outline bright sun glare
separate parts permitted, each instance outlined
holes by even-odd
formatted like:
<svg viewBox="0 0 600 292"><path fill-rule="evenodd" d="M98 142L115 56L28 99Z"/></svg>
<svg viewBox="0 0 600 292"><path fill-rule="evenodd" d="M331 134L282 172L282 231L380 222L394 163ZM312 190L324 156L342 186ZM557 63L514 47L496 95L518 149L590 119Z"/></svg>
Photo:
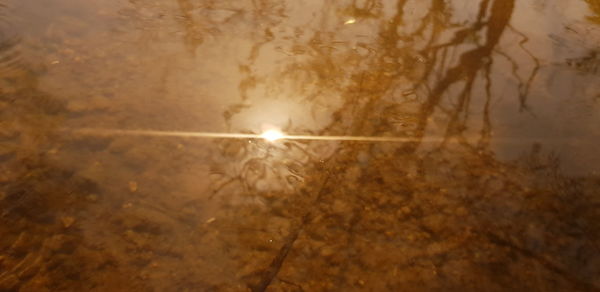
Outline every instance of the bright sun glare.
<svg viewBox="0 0 600 292"><path fill-rule="evenodd" d="M273 130L268 130L262 133L261 137L270 142L274 142L275 141L283 138L284 136L284 135L281 131L275 130L271 129Z"/></svg>

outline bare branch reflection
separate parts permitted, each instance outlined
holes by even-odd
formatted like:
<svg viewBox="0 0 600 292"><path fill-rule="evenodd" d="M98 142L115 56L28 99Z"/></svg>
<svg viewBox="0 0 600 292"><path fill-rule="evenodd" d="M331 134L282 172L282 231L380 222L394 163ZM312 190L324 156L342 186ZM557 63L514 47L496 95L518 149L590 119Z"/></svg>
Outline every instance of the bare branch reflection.
<svg viewBox="0 0 600 292"><path fill-rule="evenodd" d="M115 291L405 291L599 291L600 275L599 175L578 175L565 171L565 164L593 168L598 131L598 52L590 32L597 26L585 18L595 10L595 1L574 0L567 5L560 1L473 0L237 0L91 1L49 0L57 10L51 13L31 1L22 1L20 29L3 28L3 3L17 0L0 0L0 216L7 224L0 224L0 291ZM103 135L75 135L88 127L105 129ZM283 139L263 139L267 130L281 131ZM572 22L559 9L566 6L575 11ZM570 145L592 144L584 155ZM293 139L285 135L319 136L324 139ZM377 137L352 140L347 137Z"/></svg>
<svg viewBox="0 0 600 292"><path fill-rule="evenodd" d="M528 110L527 98L541 66L537 57L527 48L529 37L510 25L516 1L480 0L474 19L468 25L455 20L455 7L447 2L434 0L427 4L401 0L396 2L394 16L376 21L378 33L355 42L329 32L336 26L323 21L320 28L313 31L295 28L297 39L293 45L278 45L278 35L269 33L269 41L288 57L279 62L281 70L277 76L259 75L256 51L242 70L247 77L240 86L244 104L226 112L227 121L252 107L254 96L274 96L293 93L312 106L330 108L337 103L326 126L314 131L296 124L284 130L319 135L356 135L410 137L418 141L431 135L442 135L446 139L440 146L419 142L400 145L347 143L334 145L335 151L326 156L308 155L321 145L288 141L280 154L263 155L277 148L262 145L263 151L236 141L240 156L231 161L241 161L244 166L233 175L245 188L244 195L258 197L260 207L238 207L238 211L285 217L293 226L271 260L263 259L264 271L248 274L246 280L253 291L263 291L270 286L279 287L312 279L312 284L301 289L351 288L366 284L382 291L416 281L411 275L431 270L434 276L418 276L419 283L428 283L426 290L465 286L451 280L451 267L461 268L463 277L492 279L504 287L511 286L516 272L506 270L507 261L500 259L511 253L518 253L518 266L533 265L541 269L535 276L545 279L557 275L563 285L585 290L597 290L588 277L571 273L577 264L566 253L554 252L559 247L551 243L535 244L543 234L566 234L575 217L592 216L593 211L582 203L595 195L593 190L583 197L576 195L588 182L571 180L561 175L555 159L551 157L544 162L543 171L528 169L531 164L519 165L497 161L490 147L493 138L492 105L501 89L493 84L503 61L507 62L513 76L517 109ZM273 157L283 159L298 158L297 165L304 167L302 183L282 192L277 188L248 188L269 169L276 174ZM367 1L361 5L323 5L323 16L346 10L359 23L379 14L383 2ZM508 33L519 37L517 45L530 60L524 71L522 58L503 51L502 40ZM573 239L566 244L574 247L579 244L596 249L592 232L589 237ZM408 26L406 12L427 7L417 21ZM549 212L538 204L558 204L565 199L578 201ZM490 289L495 285L469 281L472 289ZM534 234L525 229L544 222L553 222ZM537 183L547 179L561 183L552 186ZM333 263L337 268L331 270L319 268ZM289 152L295 144L304 152ZM223 155L231 142L223 141ZM518 176L524 176L538 182L532 184ZM297 267L307 267L314 272L300 271ZM399 249L404 251L398 255L388 252ZM218 160L218 165L227 165L227 160ZM352 275L360 269L359 281ZM569 217L572 212L579 212L580 216ZM269 180L271 185L284 179ZM480 263L475 255L484 255ZM498 278L498 273L511 276Z"/></svg>

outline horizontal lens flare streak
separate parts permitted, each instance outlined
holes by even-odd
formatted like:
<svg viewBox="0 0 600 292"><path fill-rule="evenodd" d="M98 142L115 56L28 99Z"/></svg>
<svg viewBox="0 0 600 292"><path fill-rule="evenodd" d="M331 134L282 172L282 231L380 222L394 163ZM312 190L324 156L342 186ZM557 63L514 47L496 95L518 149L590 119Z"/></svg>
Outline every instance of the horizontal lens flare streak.
<svg viewBox="0 0 600 292"><path fill-rule="evenodd" d="M310 140L333 141L351 141L374 142L409 142L417 140L412 138L388 137L352 136L325 136L303 135L288 135L281 133L273 134L275 133L266 132L262 134L230 133L200 132L168 131L144 130L125 130L105 129L84 128L80 129L66 129L65 131L76 135L99 136L141 136L164 137L202 138L248 139L264 139L272 142L278 140Z"/></svg>
<svg viewBox="0 0 600 292"><path fill-rule="evenodd" d="M282 139L301 140L312 140L335 141L353 141L376 142L406 142L415 141L416 139L411 138L389 137L384 137L362 136L321 136L299 135L284 135Z"/></svg>
<svg viewBox="0 0 600 292"><path fill-rule="evenodd" d="M165 137L177 137L200 138L223 138L238 139L259 138L263 137L260 135L254 134L232 133L197 132L171 131L141 130L124 130L104 129L84 128L82 129L70 129L65 131L75 134L94 136L142 136Z"/></svg>

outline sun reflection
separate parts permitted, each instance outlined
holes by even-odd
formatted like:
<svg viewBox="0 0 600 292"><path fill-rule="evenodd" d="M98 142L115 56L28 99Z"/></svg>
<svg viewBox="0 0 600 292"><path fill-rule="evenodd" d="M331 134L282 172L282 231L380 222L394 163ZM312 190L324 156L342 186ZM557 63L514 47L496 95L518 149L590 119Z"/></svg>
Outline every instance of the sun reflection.
<svg viewBox="0 0 600 292"><path fill-rule="evenodd" d="M280 131L273 129L269 130L268 130L262 133L261 137L270 142L274 142L280 139L284 138L284 134Z"/></svg>
<svg viewBox="0 0 600 292"><path fill-rule="evenodd" d="M64 128L63 131L78 135L95 136L143 136L166 137L184 137L191 138L224 139L264 139L270 142L274 142L281 139L294 140L331 141L379 142L394 142L398 143L411 142L441 142L445 141L444 137L432 137L422 138L404 137L382 136L337 136L315 135L288 135L276 129L265 130L262 134L236 133L202 132L163 131L153 130L126 130L99 128L84 128L74 129ZM504 143L523 143L522 139L516 140L503 140Z"/></svg>

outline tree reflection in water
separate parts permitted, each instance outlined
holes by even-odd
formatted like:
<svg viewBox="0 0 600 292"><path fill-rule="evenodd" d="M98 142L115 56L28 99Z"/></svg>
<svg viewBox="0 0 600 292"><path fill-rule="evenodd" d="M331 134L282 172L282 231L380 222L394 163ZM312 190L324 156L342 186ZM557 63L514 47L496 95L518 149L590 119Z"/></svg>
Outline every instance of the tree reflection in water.
<svg viewBox="0 0 600 292"><path fill-rule="evenodd" d="M326 104L328 96L341 95L342 102L328 126L310 133L316 135L343 135L392 136L412 138L414 142L402 144L338 143L333 153L318 157L321 142L286 141L278 146L223 141L223 155L231 155L231 148L239 149L234 161L247 160L242 168L217 188L217 192L231 193L236 182L243 185L247 196L259 196L262 207L237 207L231 223L241 229L269 224L270 218L286 218L292 227L287 231L277 252L258 240L245 238L240 244L251 250L268 250L242 263L242 269L263 265L263 271L249 273L246 278L254 292L268 288L316 290L323 289L399 289L408 285L414 290L456 289L479 290L512 289L552 289L546 283L588 291L597 289L591 282L598 259L582 262L575 258L591 256L597 250L597 227L590 224L595 212L589 203L599 193L592 180L567 178L560 173L558 160L543 155L538 144L516 164L497 161L490 146L493 130L491 106L504 88L492 85L498 70L509 68L515 82L515 100L521 110L528 110L527 98L540 68L540 61L527 48L528 37L510 24L515 4L512 0L481 0L475 17L468 24L455 19L455 6L445 1L433 0L428 4L399 0L394 17L381 19L383 3L367 0L362 7L355 2L348 7L325 4L323 16L346 10L359 22L377 22L378 32L367 42L357 42L353 49L344 49L330 27L324 27L291 48L292 55L301 55L305 61L284 65L280 76L258 76L253 66L260 49L256 47L243 71L248 76L240 85L245 103L252 104L251 91L264 86L275 92L287 92L283 84L290 81L312 105ZM509 33L520 39L517 44L529 61L503 51L500 41ZM272 186L273 181L286 182L283 178L294 173L303 183L292 185L288 192ZM424 6L429 8L417 22L407 24L405 13ZM303 172L300 176L290 168L276 167L283 160L302 166ZM226 120L246 110L242 105L227 110ZM445 138L439 146L428 143L428 138L441 135ZM286 132L308 132L301 126L289 125ZM271 188L257 185L261 178L271 183ZM272 41L272 34L267 30L264 41ZM311 34L300 29L298 34ZM496 65L504 61L510 66Z"/></svg>
<svg viewBox="0 0 600 292"><path fill-rule="evenodd" d="M76 36L61 44L90 50L87 64L74 60L62 73L21 61L19 38L0 36L0 87L2 127L0 211L0 264L0 290L64 290L261 291L448 290L475 291L536 290L595 291L599 289L598 176L569 176L561 169L562 157L549 145L514 138L510 143L532 144L517 160L503 159L496 152L504 144L496 134L506 114L498 104L509 104L510 111L536 117L540 104L531 97L555 92L547 76L554 72L593 79L598 73L597 47L564 57L533 44L537 37L514 20L530 4L514 0L450 1L397 0L301 1L292 0L210 1L177 0L148 2L132 0L117 12L120 25L89 37L92 45L77 47ZM210 117L215 108L223 109L222 119L227 132L255 133L269 126L279 126L286 135L399 137L408 142L315 141L284 139L271 142L258 139L204 141L137 137L66 137L57 131L62 125L127 127L155 125L171 130L187 131L201 124L221 125L210 118L189 118L190 112ZM104 97L76 102L63 96L79 85L86 94L99 89ZM49 87L48 75L69 84ZM595 12L596 0L579 1ZM210 68L235 64L235 72ZM538 7L558 2L537 0ZM598 94L589 86L590 96Z"/></svg>

